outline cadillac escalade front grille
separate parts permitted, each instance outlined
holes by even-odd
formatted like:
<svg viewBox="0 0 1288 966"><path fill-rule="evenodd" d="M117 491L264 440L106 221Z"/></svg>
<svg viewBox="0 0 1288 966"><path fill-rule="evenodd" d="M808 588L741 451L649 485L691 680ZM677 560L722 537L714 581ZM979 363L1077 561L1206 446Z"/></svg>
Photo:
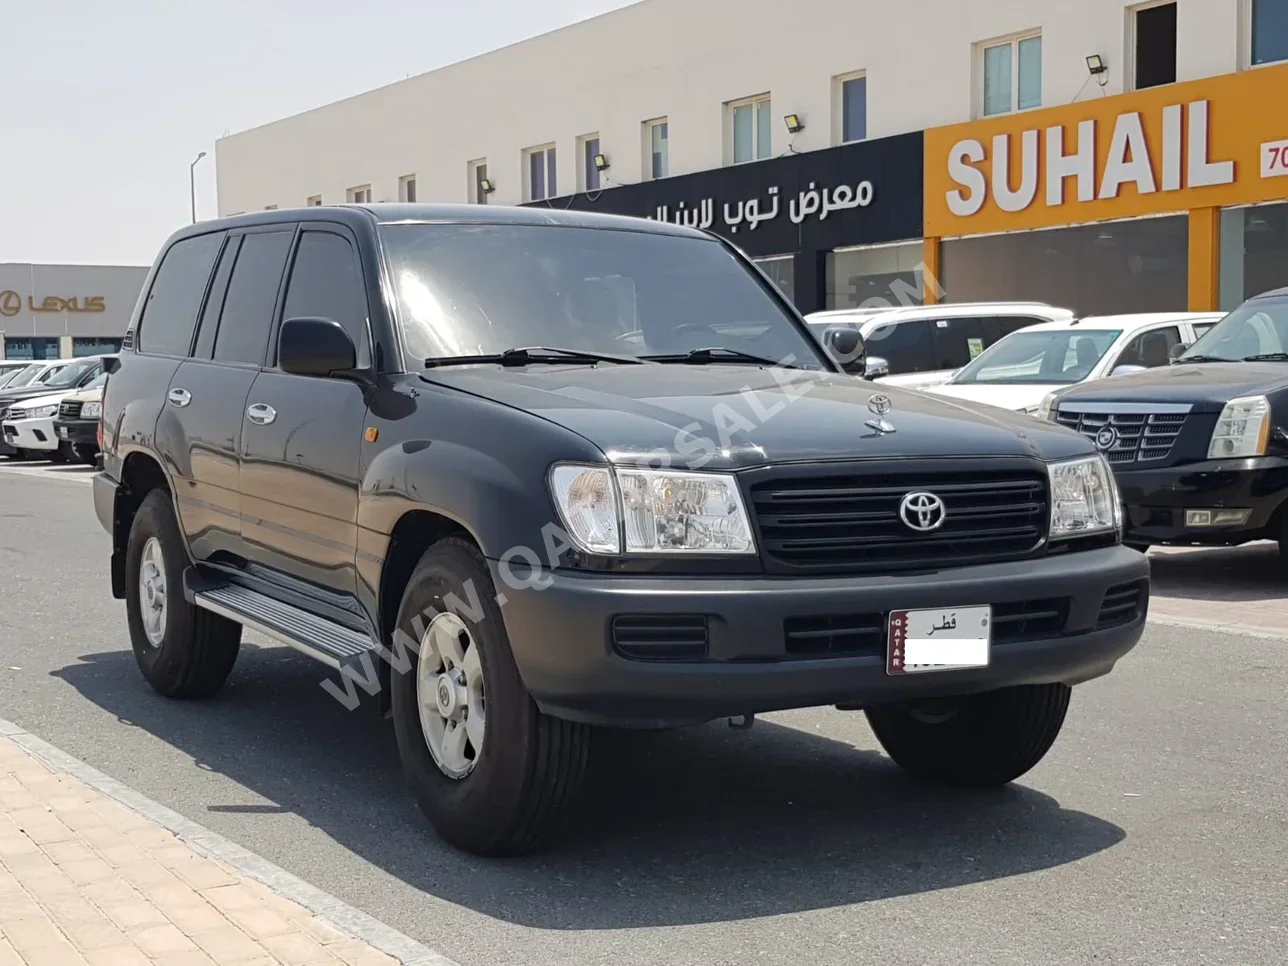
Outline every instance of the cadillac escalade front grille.
<svg viewBox="0 0 1288 966"><path fill-rule="evenodd" d="M1023 558L1037 550L1045 539L1048 523L1048 486L1045 472L1029 469L991 471L962 469L938 472L900 471L865 471L832 475L795 474L752 483L750 490L752 511L767 569L780 573L878 573L975 565ZM906 496L918 493L931 494L943 502L943 518L934 529L920 531L906 521L900 509Z"/></svg>
<svg viewBox="0 0 1288 966"><path fill-rule="evenodd" d="M1168 457L1187 420L1189 407L1165 407L1165 411L1118 412L1084 410L1078 407L1070 408L1070 404L1062 404L1057 414L1059 424L1075 430L1094 443L1112 464L1121 464L1162 460Z"/></svg>
<svg viewBox="0 0 1288 966"><path fill-rule="evenodd" d="M58 412L58 418L65 420L76 419L80 416L83 404L83 402L67 400L61 403Z"/></svg>

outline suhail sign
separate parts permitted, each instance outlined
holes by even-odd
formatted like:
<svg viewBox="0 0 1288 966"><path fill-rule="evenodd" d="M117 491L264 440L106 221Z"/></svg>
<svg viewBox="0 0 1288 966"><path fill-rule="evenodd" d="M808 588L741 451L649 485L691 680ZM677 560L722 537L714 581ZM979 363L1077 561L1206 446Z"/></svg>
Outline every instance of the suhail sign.
<svg viewBox="0 0 1288 966"><path fill-rule="evenodd" d="M996 134L991 141L991 191L996 206L1004 212L1021 212L1038 200L1039 168L1045 166L1045 190L1041 203L1054 208L1066 203L1066 183L1072 180L1077 202L1117 198L1128 183L1140 195L1235 183L1235 162L1209 158L1209 103L1203 99L1186 105L1174 104L1164 107L1161 116L1161 142L1151 149L1140 111L1123 112L1114 119L1107 155L1098 170L1097 142L1104 134L1097 119L1081 120L1071 140L1064 125L1025 130L1020 135L1018 179L1011 169L1012 134ZM957 187L946 193L947 206L954 215L967 218L982 210L990 190L990 182L976 165L990 155L980 140L969 138L957 142L948 153L948 171Z"/></svg>

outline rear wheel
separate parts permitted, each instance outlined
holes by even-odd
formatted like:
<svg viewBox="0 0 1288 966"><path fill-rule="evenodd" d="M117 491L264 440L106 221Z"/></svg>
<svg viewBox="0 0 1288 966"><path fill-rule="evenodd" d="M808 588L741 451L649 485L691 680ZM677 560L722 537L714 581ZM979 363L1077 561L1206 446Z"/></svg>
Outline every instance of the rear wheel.
<svg viewBox="0 0 1288 966"><path fill-rule="evenodd" d="M404 593L396 628L418 642L418 653L410 654L410 666L397 667L392 677L391 707L400 756L413 794L440 837L458 848L482 855L514 855L534 851L553 839L565 826L584 780L589 748L589 728L543 715L524 687L515 664L490 576L480 554L472 545L452 537L436 544L425 553Z"/></svg>
<svg viewBox="0 0 1288 966"><path fill-rule="evenodd" d="M145 498L133 521L126 552L127 616L133 651L143 676L157 693L172 698L203 698L213 696L225 683L239 652L242 625L189 604L183 592L183 573L188 560L168 493L155 489Z"/></svg>
<svg viewBox="0 0 1288 966"><path fill-rule="evenodd" d="M896 763L912 776L952 786L980 788L1002 786L1024 775L1046 755L1062 728L1071 695L1071 688L1059 683L1003 689L922 706L867 709L866 716L881 745Z"/></svg>

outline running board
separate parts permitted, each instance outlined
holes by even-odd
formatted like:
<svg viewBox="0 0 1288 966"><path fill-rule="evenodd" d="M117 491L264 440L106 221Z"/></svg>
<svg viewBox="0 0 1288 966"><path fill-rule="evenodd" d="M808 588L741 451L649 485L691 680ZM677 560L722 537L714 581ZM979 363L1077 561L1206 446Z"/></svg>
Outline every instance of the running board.
<svg viewBox="0 0 1288 966"><path fill-rule="evenodd" d="M336 670L359 665L365 655L376 655L378 647L371 637L249 589L229 584L194 589L191 595L194 605L264 634Z"/></svg>

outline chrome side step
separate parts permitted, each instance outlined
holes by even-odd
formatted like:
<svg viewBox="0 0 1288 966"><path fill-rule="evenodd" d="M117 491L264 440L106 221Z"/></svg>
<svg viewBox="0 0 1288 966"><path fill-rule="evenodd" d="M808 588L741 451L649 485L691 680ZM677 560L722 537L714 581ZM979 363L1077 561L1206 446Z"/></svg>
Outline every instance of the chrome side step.
<svg viewBox="0 0 1288 966"><path fill-rule="evenodd" d="M320 617L252 590L234 585L199 588L191 596L195 605L264 634L336 670L359 664L365 654L375 655L379 646L369 636L346 628Z"/></svg>

